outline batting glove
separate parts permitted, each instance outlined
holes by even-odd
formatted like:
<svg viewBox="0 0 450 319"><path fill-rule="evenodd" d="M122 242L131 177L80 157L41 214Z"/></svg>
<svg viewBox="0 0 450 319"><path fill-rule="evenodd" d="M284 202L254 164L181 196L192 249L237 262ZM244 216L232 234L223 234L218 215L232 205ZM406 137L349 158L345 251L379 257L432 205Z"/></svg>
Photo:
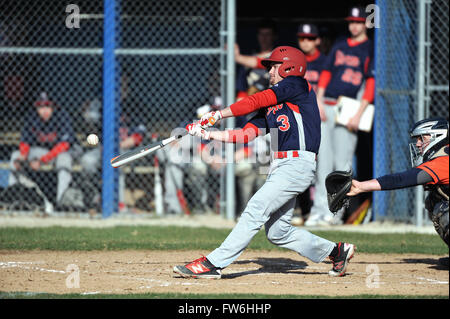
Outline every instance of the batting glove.
<svg viewBox="0 0 450 319"><path fill-rule="evenodd" d="M200 125L203 129L214 126L215 124L223 118L221 111L212 111L205 114L201 117L199 121Z"/></svg>
<svg viewBox="0 0 450 319"><path fill-rule="evenodd" d="M196 136L206 140L209 140L210 138L210 132L205 130L201 127L199 123L191 123L186 126L186 129L190 135Z"/></svg>

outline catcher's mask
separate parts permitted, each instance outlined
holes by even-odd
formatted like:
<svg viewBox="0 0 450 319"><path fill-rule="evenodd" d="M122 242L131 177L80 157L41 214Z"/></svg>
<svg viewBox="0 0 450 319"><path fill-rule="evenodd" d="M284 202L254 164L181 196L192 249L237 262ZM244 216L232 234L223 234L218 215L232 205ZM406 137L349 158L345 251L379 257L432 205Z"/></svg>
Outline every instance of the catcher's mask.
<svg viewBox="0 0 450 319"><path fill-rule="evenodd" d="M414 140L409 145L411 160L411 165L415 167L430 159L441 147L449 143L448 138L449 125L448 121L443 118L436 117L422 120L414 124L414 125L410 131L410 137ZM422 144L420 148L417 145L417 138L421 138L425 142L424 136L429 135L429 140Z"/></svg>
<svg viewBox="0 0 450 319"><path fill-rule="evenodd" d="M273 63L281 63L279 70L279 75L283 78L290 76L297 76L304 77L306 70L307 65L306 58L303 52L293 47L287 46L279 46L273 50L269 58L265 59L261 61L262 65L267 68L270 68Z"/></svg>

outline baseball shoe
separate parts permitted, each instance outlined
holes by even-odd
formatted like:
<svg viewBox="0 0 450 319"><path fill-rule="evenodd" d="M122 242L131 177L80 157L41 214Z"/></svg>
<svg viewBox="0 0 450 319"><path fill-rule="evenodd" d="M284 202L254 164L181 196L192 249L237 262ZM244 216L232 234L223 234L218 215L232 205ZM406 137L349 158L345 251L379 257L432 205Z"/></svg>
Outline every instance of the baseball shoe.
<svg viewBox="0 0 450 319"><path fill-rule="evenodd" d="M328 257L332 260L333 264L333 267L331 271L329 271L329 276L339 277L344 275L346 271L348 263L349 262L351 258L353 258L356 247L352 244L345 243L339 242L338 245L338 253L336 257Z"/></svg>
<svg viewBox="0 0 450 319"><path fill-rule="evenodd" d="M217 279L221 279L221 272L220 268L216 267L204 256L203 257L195 260L183 266L175 266L173 269L174 272L180 275L185 278L194 278Z"/></svg>

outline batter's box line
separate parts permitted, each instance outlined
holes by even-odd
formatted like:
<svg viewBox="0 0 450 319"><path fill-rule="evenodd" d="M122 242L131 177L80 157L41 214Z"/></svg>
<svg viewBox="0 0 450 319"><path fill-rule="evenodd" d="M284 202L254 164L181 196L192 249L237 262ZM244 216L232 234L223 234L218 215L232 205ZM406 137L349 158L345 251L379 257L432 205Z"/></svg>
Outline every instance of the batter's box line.
<svg viewBox="0 0 450 319"><path fill-rule="evenodd" d="M2 269L7 268L16 268L35 271L47 272L54 273L59 273L66 274L66 272L61 270L48 269L44 268L37 267L35 266L31 267L27 266L23 266L19 264L13 264L11 265L3 266L1 267Z"/></svg>
<svg viewBox="0 0 450 319"><path fill-rule="evenodd" d="M172 283L168 281L164 281L159 279L147 278L137 277L125 276L121 276L118 278L132 279L130 280L142 281L146 282L157 283L156 285L152 286L147 286L148 287L157 287L155 286L162 287L167 287L172 285L176 286L177 285L190 285L203 286L207 286L207 284L197 283L188 283L178 282ZM145 286L141 286L141 287L145 287Z"/></svg>

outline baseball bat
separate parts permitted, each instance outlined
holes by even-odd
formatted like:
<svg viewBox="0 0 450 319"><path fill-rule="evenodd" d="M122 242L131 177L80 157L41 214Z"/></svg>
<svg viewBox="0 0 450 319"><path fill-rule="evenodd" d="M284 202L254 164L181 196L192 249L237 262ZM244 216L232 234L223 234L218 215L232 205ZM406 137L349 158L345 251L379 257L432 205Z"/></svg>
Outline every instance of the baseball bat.
<svg viewBox="0 0 450 319"><path fill-rule="evenodd" d="M186 130L181 133L151 144L140 147L129 151L122 154L111 159L111 165L116 168L124 165L128 163L150 154L154 152L175 141L180 139L188 133Z"/></svg>

